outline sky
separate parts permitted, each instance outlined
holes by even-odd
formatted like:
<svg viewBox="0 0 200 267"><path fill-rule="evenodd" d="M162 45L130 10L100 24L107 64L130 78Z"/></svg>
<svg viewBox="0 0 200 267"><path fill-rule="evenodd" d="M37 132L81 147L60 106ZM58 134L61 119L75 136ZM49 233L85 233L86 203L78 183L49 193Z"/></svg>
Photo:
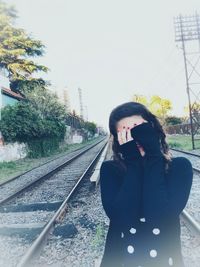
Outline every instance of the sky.
<svg viewBox="0 0 200 267"><path fill-rule="evenodd" d="M134 94L142 94L146 96L157 95L172 101L173 109L168 115L184 116L184 107L188 102L186 90L183 55L180 43L175 42L174 24L173 17L180 15L192 15L197 11L200 15L200 0L170 0L166 1L158 0L142 0L138 1L132 0L7 0L6 2L15 5L19 16L15 25L23 28L34 38L41 40L45 47L45 55L41 58L35 58L36 62L47 66L50 70L48 74L41 76L52 82L52 90L60 91L64 88L68 88L71 106L80 114L78 88L82 89L83 106L87 108L88 120L94 122L108 130L108 121L110 113L116 106L129 101Z"/></svg>

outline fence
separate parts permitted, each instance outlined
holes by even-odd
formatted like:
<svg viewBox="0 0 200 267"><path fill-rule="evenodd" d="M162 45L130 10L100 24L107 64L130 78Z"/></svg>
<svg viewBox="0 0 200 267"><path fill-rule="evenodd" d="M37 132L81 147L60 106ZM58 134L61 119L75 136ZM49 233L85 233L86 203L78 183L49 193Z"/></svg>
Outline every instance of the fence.
<svg viewBox="0 0 200 267"><path fill-rule="evenodd" d="M173 125L165 127L164 128L166 133L169 134L186 134L191 135L191 124L189 123L185 123L187 124L181 124ZM198 123L193 123L194 134L197 135L195 134L200 134L200 124Z"/></svg>

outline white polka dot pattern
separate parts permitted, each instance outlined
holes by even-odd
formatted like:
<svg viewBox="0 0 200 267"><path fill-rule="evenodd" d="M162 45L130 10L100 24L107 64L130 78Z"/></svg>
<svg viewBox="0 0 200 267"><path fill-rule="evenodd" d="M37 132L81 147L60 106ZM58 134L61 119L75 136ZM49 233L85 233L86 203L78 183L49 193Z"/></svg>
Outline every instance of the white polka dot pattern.
<svg viewBox="0 0 200 267"><path fill-rule="evenodd" d="M170 257L168 261L169 265L172 266L173 266L173 259Z"/></svg>
<svg viewBox="0 0 200 267"><path fill-rule="evenodd" d="M121 238L124 238L124 234L125 233L121 232Z"/></svg>
<svg viewBox="0 0 200 267"><path fill-rule="evenodd" d="M151 258L152 257L156 257L157 255L157 251L155 250L151 250L150 253Z"/></svg>
<svg viewBox="0 0 200 267"><path fill-rule="evenodd" d="M156 235L160 234L160 229L158 228L154 228L153 231L154 234Z"/></svg>
<svg viewBox="0 0 200 267"><path fill-rule="evenodd" d="M135 234L136 233L136 229L132 227L130 230L130 233Z"/></svg>
<svg viewBox="0 0 200 267"><path fill-rule="evenodd" d="M127 248L127 249L129 253L133 253L134 251L134 247L131 245L130 244Z"/></svg>
<svg viewBox="0 0 200 267"><path fill-rule="evenodd" d="M142 222L145 222L146 221L145 218L140 218L141 223Z"/></svg>

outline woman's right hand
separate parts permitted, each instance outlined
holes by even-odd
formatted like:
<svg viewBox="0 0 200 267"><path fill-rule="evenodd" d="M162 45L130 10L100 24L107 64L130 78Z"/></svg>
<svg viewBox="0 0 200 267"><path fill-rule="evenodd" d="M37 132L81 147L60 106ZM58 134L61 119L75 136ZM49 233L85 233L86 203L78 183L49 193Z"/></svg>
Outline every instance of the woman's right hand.
<svg viewBox="0 0 200 267"><path fill-rule="evenodd" d="M120 145L124 144L132 140L134 140L134 139L131 135L131 129L128 127L126 130L125 126L122 131L118 131L117 133L118 137L118 141ZM136 143L136 144L141 155L144 156L145 154L145 152L142 146L137 142ZM136 124L135 126L137 126Z"/></svg>
<svg viewBox="0 0 200 267"><path fill-rule="evenodd" d="M125 126L122 131L118 131L117 133L118 137L118 141L120 145L121 145L129 141L133 140L133 136L132 138L131 133L129 126L126 130Z"/></svg>

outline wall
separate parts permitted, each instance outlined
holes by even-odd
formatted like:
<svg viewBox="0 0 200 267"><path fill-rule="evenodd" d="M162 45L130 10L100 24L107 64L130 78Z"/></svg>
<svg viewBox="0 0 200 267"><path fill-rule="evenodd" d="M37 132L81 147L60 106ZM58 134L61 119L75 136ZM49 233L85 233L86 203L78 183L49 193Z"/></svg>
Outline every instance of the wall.
<svg viewBox="0 0 200 267"><path fill-rule="evenodd" d="M22 143L20 144L17 142L13 143L11 143L4 145L0 145L0 162L7 161L7 162L10 161L19 160L17 159L24 158L26 155L26 145Z"/></svg>
<svg viewBox="0 0 200 267"><path fill-rule="evenodd" d="M16 142L14 143L4 144L3 140L1 137L1 132L0 134L0 162L7 161L14 161L18 159L26 157L27 153L26 150L27 148L25 144ZM77 134L76 130L72 129L71 126L66 126L66 134L64 139L64 143L70 144L75 143L82 143L83 139L83 138L81 135ZM61 144L60 144L61 146L63 145ZM2 139L2 143L1 141Z"/></svg>

